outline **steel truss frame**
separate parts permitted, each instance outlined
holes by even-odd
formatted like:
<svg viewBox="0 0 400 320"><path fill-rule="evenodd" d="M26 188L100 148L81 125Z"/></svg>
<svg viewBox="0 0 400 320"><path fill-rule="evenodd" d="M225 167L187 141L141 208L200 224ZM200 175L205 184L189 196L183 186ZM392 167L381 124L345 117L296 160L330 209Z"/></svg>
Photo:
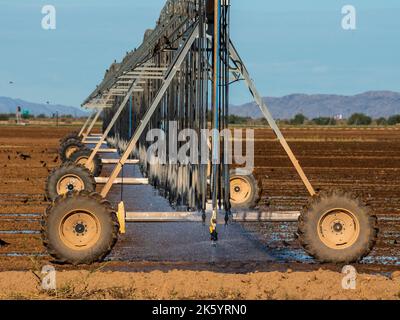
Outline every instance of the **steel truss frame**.
<svg viewBox="0 0 400 320"><path fill-rule="evenodd" d="M101 197L106 197L114 184L148 184L148 179L122 179L118 177L124 165L129 163L132 153L139 154L146 144L141 138L146 129L166 125L159 119L169 120L167 105L179 104L184 100L187 104L185 109L174 109L178 118L181 111L190 112L191 103L201 103L203 114L193 115L197 125L197 130L208 125L207 111L210 74L210 67L218 74L214 74L213 114L214 128L227 127L227 122L218 122L219 115L227 116L229 88L225 83L217 83L215 79L221 79L221 71L225 81L229 81L229 72L237 78L243 77L251 93L298 173L311 196L315 191L305 174L257 90L243 62L229 37L229 30L225 30L218 44L225 43L225 56L221 57L221 52L214 51L214 61L211 67L208 61L208 55L212 48L216 48L217 42L212 46L206 34L205 12L201 12L197 18L190 10L184 10L184 5L193 5L194 12L199 1L170 0L163 11L156 29L148 32L147 38L138 50L129 54L121 64L113 64L106 74L104 81L85 102L83 106L89 106L96 100L102 101L107 94L115 98L114 109L107 109L113 116L109 121L89 160L93 158L112 131L131 97L134 96L143 105L148 107L144 110L139 109L135 132L130 138L120 159L107 163L117 163L109 178L98 178L96 182L105 184L101 192ZM189 207L195 207L196 212L141 213L125 212L123 204L119 205L118 219L123 226L126 221L203 221L205 212L211 215L214 223L220 222L217 216L218 208L224 208L223 211L232 215L233 220L248 221L272 220L279 221L297 220L299 212L230 212L229 201L226 201L227 192L218 189L226 185L230 173L224 163L222 169L214 166L212 176L212 204L207 201L207 170L203 165L188 171L189 176L182 178L196 186L195 193L190 195L179 185L175 191L181 198L185 193L189 200ZM171 43L160 43L171 28L173 41L184 39L178 48L173 48ZM148 56L154 46L164 46L160 54ZM151 181L157 186L172 183L167 179L163 181ZM184 175L176 168L170 168L175 176ZM221 87L227 90L219 97L217 90ZM184 85L187 92L179 90L180 83ZM213 148L214 152L218 147L219 141L215 141ZM184 96L188 91L195 92L193 96ZM229 6L229 1L222 0L223 6ZM229 69L229 61L235 65L234 69ZM170 93L178 89L179 96ZM224 63L217 65L219 56ZM168 52L172 52L173 60L168 61L171 56ZM183 127L188 123L180 123ZM165 172L160 171L165 177ZM214 32L220 34L220 30Z"/></svg>

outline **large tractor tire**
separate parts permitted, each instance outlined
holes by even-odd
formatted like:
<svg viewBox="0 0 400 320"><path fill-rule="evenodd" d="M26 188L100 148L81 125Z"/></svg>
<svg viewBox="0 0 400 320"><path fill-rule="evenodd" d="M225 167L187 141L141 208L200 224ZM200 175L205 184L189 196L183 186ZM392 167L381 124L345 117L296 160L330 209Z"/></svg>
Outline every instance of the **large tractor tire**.
<svg viewBox="0 0 400 320"><path fill-rule="evenodd" d="M92 153L92 149L84 148L86 149L81 149L76 151L70 156L69 161L73 162L75 163L86 167L87 162L90 157ZM102 161L98 154L96 154L93 160L87 167L92 174L96 177L100 176L102 169Z"/></svg>
<svg viewBox="0 0 400 320"><path fill-rule="evenodd" d="M252 209L256 207L261 197L262 187L261 182L256 179L252 173L246 170L238 168L239 169L232 169L230 172L230 200L232 209Z"/></svg>
<svg viewBox="0 0 400 320"><path fill-rule="evenodd" d="M68 161L71 155L75 152L81 149L85 149L85 145L79 140L71 138L66 141L62 144L60 146L59 153L61 160L63 163Z"/></svg>
<svg viewBox="0 0 400 320"><path fill-rule="evenodd" d="M350 263L358 261L370 253L375 243L378 231L376 217L370 214L369 208L357 198L351 194L338 190L332 190L327 192L323 192L311 198L308 204L303 209L299 218L298 233L300 242L306 251L312 256L320 262L327 263Z"/></svg>
<svg viewBox="0 0 400 320"><path fill-rule="evenodd" d="M61 145L67 141L67 140L72 139L78 140L81 141L82 139L83 138L79 136L79 132L72 132L65 136L61 139L60 140L60 145Z"/></svg>
<svg viewBox="0 0 400 320"><path fill-rule="evenodd" d="M89 192L94 192L96 188L96 183L94 177L90 171L82 165L78 165L71 162L67 162L60 167L53 170L47 179L45 188L46 192L46 198L52 201L55 200L58 196L63 195L69 192L85 190Z"/></svg>
<svg viewBox="0 0 400 320"><path fill-rule="evenodd" d="M105 200L98 194L84 191L67 194L56 199L47 209L42 218L42 241L48 252L58 263L64 263L76 265L85 264L91 264L95 262L102 261L112 250L118 238L119 226L118 220L115 212L109 202Z"/></svg>

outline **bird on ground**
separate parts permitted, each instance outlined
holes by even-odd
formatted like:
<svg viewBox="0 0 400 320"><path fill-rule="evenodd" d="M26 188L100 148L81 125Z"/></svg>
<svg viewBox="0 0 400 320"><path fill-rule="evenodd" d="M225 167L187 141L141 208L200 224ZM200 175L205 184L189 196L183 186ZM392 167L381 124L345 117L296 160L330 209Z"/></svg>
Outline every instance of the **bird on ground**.
<svg viewBox="0 0 400 320"><path fill-rule="evenodd" d="M9 245L10 244L0 239L0 247Z"/></svg>

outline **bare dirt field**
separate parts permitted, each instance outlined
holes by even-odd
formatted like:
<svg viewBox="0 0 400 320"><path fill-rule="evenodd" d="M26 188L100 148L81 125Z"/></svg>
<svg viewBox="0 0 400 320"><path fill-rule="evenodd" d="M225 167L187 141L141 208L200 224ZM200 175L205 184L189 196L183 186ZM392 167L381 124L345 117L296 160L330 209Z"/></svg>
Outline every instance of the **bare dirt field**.
<svg viewBox="0 0 400 320"><path fill-rule="evenodd" d="M122 258L110 259L104 263L80 268L68 266L56 266L58 292L42 292L38 285L41 267L51 261L40 241L40 215L48 204L44 198L44 183L49 171L60 164L57 154L59 138L70 132L72 128L0 127L0 298L179 298L308 299L400 299L400 278L396 272L400 269L400 175L400 130L395 128L351 129L326 129L316 128L284 129L284 133L308 176L317 189L326 189L336 187L356 192L368 202L378 217L380 231L377 246L371 254L355 267L359 272L357 290L341 290L341 266L318 264L305 254L297 242L295 235L296 223L276 223L246 224L242 226L246 234L256 235L260 245L275 259L267 263L249 261L216 263L192 263L188 261L140 261ZM263 180L263 194L261 206L281 210L299 210L308 197L306 191L283 151L270 130L259 128L256 132L256 175Z"/></svg>
<svg viewBox="0 0 400 320"><path fill-rule="evenodd" d="M48 292L41 289L38 274L25 272L6 272L0 273L0 281L1 285L0 298L27 299L144 299L164 300L175 299L238 300L242 299L251 300L265 300L340 299L382 299L389 300L400 299L400 275L395 273L391 279L380 276L368 275L359 275L357 279L358 287L354 290L343 290L341 286L342 275L336 272L322 270L310 272L277 272L242 274L231 274L174 270L169 272L155 271L148 273L138 272L134 273L110 272L66 271L57 273L57 290Z"/></svg>

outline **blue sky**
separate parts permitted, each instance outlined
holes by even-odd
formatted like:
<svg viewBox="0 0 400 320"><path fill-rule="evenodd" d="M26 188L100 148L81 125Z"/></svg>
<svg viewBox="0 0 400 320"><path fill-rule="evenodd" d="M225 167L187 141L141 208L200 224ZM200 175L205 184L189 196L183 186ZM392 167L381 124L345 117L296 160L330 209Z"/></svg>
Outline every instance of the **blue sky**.
<svg viewBox="0 0 400 320"><path fill-rule="evenodd" d="M246 63L263 96L280 96L293 93L318 93L355 94L370 90L387 90L400 91L400 1L396 0L323 0L232 0L232 38ZM36 102L47 102L78 106L101 80L106 69L114 59L120 60L126 52L138 46L141 42L145 29L153 27L165 2L164 0L46 0L0 0L0 96L8 96ZM41 7L47 4L55 5L57 12L57 30L47 32L41 28ZM355 6L357 13L357 30L347 32L341 28L341 7L347 4ZM248 102L251 98L241 84L235 84L231 99L234 104Z"/></svg>

